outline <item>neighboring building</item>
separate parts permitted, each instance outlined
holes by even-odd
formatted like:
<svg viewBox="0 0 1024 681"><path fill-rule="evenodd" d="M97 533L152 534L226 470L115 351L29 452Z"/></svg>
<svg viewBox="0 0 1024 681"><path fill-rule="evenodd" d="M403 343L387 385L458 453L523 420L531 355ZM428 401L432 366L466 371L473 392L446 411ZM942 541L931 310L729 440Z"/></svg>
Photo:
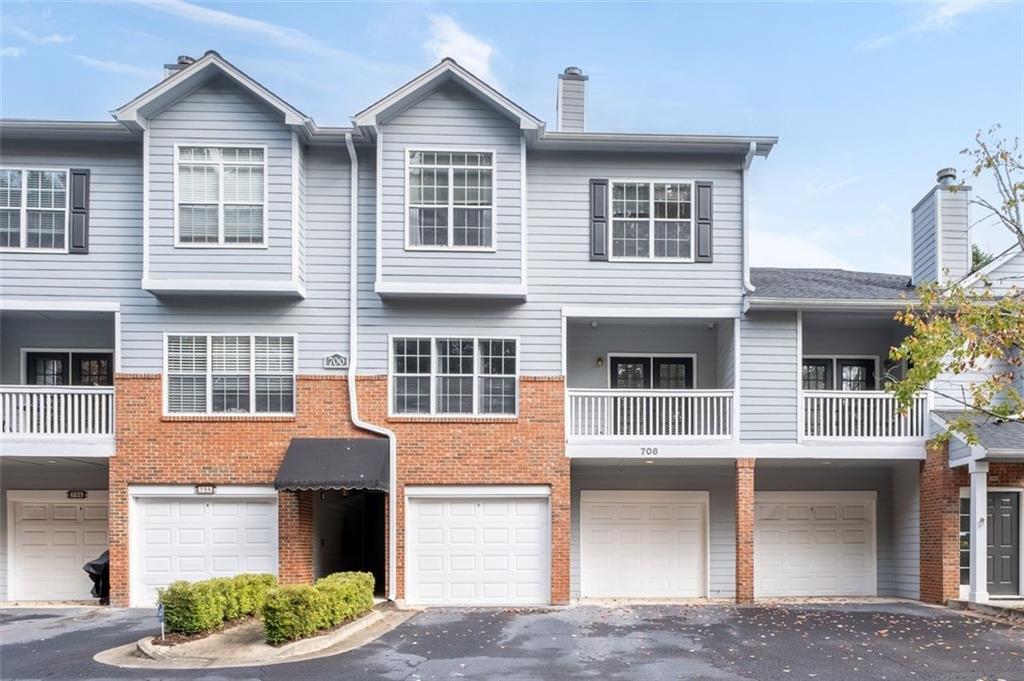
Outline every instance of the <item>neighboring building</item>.
<svg viewBox="0 0 1024 681"><path fill-rule="evenodd" d="M981 448L925 448L949 405L923 395L905 415L882 389L883 376L902 374L887 353L907 332L892 319L922 281L970 275L966 193L950 192L947 178L913 209L913 276L822 270L750 268L746 191L749 165L774 147L775 137L598 133L586 130L586 75L572 67L558 77L558 132L448 59L353 116L351 128L323 128L215 53L169 66L167 78L114 112L114 123L3 120L0 129L0 361L3 580L7 600L87 598L89 582L79 568L109 546L114 604L148 605L171 580L265 570L293 583L345 568L374 571L381 594L413 605L540 605L592 598L736 598L779 596L897 596L937 601L956 596L960 582L960 468L969 461L975 497L987 495L983 470L991 459L993 521L1009 539L995 547L990 590L1020 593L1020 517L1024 456L1010 426L984 425ZM1024 274L1024 258L1010 251L987 268L1003 286Z"/></svg>

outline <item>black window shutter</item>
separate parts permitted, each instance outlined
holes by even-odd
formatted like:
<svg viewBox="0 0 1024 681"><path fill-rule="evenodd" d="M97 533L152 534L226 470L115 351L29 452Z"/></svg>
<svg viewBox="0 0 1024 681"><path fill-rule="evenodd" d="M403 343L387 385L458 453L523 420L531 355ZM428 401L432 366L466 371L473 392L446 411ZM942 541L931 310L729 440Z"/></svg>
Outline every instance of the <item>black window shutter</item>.
<svg viewBox="0 0 1024 681"><path fill-rule="evenodd" d="M608 189L609 183L607 179L590 179L590 261L608 261L608 208L609 204Z"/></svg>
<svg viewBox="0 0 1024 681"><path fill-rule="evenodd" d="M70 188L69 253L84 254L88 253L90 171L89 169L71 169Z"/></svg>
<svg viewBox="0 0 1024 681"><path fill-rule="evenodd" d="M711 182L696 182L696 239L695 262L713 262L713 191Z"/></svg>

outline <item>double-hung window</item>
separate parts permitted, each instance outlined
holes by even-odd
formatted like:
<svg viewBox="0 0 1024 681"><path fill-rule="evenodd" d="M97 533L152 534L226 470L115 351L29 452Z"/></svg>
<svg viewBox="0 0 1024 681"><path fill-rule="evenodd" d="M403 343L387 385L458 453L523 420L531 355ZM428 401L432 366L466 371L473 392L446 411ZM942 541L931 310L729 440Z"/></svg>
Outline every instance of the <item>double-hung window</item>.
<svg viewBox="0 0 1024 681"><path fill-rule="evenodd" d="M1 168L0 173L0 248L67 251L67 233L68 171L21 168Z"/></svg>
<svg viewBox="0 0 1024 681"><path fill-rule="evenodd" d="M295 340L293 336L243 335L167 335L166 356L167 369L166 411L172 414L293 414L295 409Z"/></svg>
<svg viewBox="0 0 1024 681"><path fill-rule="evenodd" d="M177 150L176 169L176 243L180 246L208 246L257 247L266 245L266 153L263 147L223 147L179 146Z"/></svg>
<svg viewBox="0 0 1024 681"><path fill-rule="evenodd" d="M408 151L408 245L412 248L492 249L494 244L494 154L489 152Z"/></svg>
<svg viewBox="0 0 1024 681"><path fill-rule="evenodd" d="M694 190L693 182L613 182L611 196L611 258L623 260L653 259L693 261L694 240L693 235Z"/></svg>
<svg viewBox="0 0 1024 681"><path fill-rule="evenodd" d="M508 416L517 414L517 342L512 338L413 337L392 339L391 411L399 415L495 415Z"/></svg>

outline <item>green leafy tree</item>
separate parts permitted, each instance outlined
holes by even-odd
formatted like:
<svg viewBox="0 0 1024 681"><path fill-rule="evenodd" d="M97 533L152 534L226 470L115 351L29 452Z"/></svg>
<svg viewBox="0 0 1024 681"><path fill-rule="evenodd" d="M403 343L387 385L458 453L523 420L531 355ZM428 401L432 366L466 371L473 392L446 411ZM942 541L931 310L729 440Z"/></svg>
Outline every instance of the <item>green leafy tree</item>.
<svg viewBox="0 0 1024 681"><path fill-rule="evenodd" d="M980 286L962 286L959 282L926 284L917 288L918 300L910 302L895 318L911 329L909 335L889 353L895 362L907 361L909 368L901 380L890 380L887 386L895 395L902 409L908 410L916 393L932 391L962 405L966 410L963 416L949 422L949 430L964 434L971 443L977 442L970 416L984 415L992 419L1022 421L1024 402L1017 380L1024 364L1024 292L1015 285L997 295L983 276ZM999 126L976 134L975 146L961 152L973 161L972 176L992 176L1000 199L972 198L971 203L982 208L987 217L994 216L1012 235L1024 251L1024 226L1021 219L1021 206L1024 201L1024 164L1018 139L1009 141L998 138ZM932 382L941 375L959 375L984 369L983 377L956 391L933 386ZM1008 370L994 371L988 369L993 361L1007 362ZM976 263L979 255L988 255L979 250L973 254Z"/></svg>
<svg viewBox="0 0 1024 681"><path fill-rule="evenodd" d="M985 251L975 244L972 244L972 258L971 273L975 272L989 264L993 260L995 256Z"/></svg>

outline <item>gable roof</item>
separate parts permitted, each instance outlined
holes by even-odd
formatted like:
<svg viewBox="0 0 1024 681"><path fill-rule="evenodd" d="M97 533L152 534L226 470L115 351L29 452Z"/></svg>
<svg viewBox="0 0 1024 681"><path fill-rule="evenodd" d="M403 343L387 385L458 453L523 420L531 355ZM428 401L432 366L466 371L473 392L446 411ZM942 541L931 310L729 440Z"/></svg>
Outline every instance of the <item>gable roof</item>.
<svg viewBox="0 0 1024 681"><path fill-rule="evenodd" d="M457 63L453 58L446 57L441 62L377 101L353 116L354 125L362 127L371 127L405 108L442 83L450 81L456 81L518 123L522 130L537 130L543 128L543 122Z"/></svg>
<svg viewBox="0 0 1024 681"><path fill-rule="evenodd" d="M994 257L989 263L975 271L970 273L961 279L959 283L963 287L971 286L978 282L984 277L988 277L1015 257L1020 256L1024 256L1024 251L1021 251L1019 245L1015 243L1003 252Z"/></svg>
<svg viewBox="0 0 1024 681"><path fill-rule="evenodd" d="M191 91L218 75L224 75L282 114L286 125L304 128L311 132L315 127L312 119L276 95L233 65L216 52L210 50L194 62L166 78L111 113L117 120L131 129L145 129L145 120Z"/></svg>
<svg viewBox="0 0 1024 681"><path fill-rule="evenodd" d="M774 305L785 307L811 306L816 303L824 305L845 303L887 307L903 307L915 294L908 275L850 271L838 269L769 268L750 268L751 280L756 292L748 298L752 306L770 307Z"/></svg>
<svg viewBox="0 0 1024 681"><path fill-rule="evenodd" d="M978 442L979 446L985 449L987 454L1007 454L1011 455L1024 454L1024 423L1017 421L1004 421L981 413L970 413L966 417L970 423ZM939 424L945 427L948 422L955 419L964 417L964 412L937 410L932 413ZM952 434L960 439L965 439L957 433Z"/></svg>

